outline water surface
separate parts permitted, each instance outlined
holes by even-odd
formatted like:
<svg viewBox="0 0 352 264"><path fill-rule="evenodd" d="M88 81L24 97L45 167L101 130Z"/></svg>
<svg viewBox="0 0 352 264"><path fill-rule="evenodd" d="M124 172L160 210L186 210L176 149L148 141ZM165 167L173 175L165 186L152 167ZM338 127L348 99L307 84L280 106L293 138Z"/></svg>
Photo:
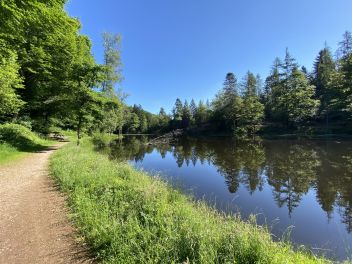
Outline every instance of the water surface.
<svg viewBox="0 0 352 264"><path fill-rule="evenodd" d="M204 199L219 210L234 213L240 213L242 217L246 219L252 214L257 214L258 224L265 224L269 226L275 239L288 238L296 244L302 244L319 254L323 254L335 259L341 260L352 256L352 141L323 140L274 140L251 143L240 143L228 138L182 138L176 143L167 145L151 146L147 144L148 137L126 137L123 141L114 141L110 149L110 157L119 160L129 160L137 167L150 172L156 173L185 192L190 193L197 199Z"/></svg>

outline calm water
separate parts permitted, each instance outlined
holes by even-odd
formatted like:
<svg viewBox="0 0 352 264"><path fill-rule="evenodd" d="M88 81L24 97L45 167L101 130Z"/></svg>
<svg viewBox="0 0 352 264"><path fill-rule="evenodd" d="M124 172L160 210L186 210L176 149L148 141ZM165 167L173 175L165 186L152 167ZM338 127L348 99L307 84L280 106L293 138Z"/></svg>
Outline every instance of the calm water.
<svg viewBox="0 0 352 264"><path fill-rule="evenodd" d="M191 193L198 199L204 199L219 210L230 212L240 213L243 218L247 218L251 214L257 214L258 224L266 224L270 227L275 238L280 239L289 237L294 243L303 244L310 248L316 253L322 253L332 258L341 260L352 256L352 141L282 140L262 141L258 143L240 143L228 138L185 138L174 144L158 146L147 146L147 137L128 137L124 140L114 142L110 150L111 158L119 160L129 160L136 166L150 172L156 173L171 183L181 188L184 192Z"/></svg>

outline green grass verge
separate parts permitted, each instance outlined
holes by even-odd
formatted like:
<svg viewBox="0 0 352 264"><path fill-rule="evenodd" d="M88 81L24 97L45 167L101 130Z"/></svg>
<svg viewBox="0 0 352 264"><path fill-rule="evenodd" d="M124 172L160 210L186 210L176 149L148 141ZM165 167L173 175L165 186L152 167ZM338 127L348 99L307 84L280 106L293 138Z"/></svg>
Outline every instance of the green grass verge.
<svg viewBox="0 0 352 264"><path fill-rule="evenodd" d="M34 152L45 149L49 146L54 144L54 142L45 139L41 137L27 128L23 126L16 124L4 124L0 126L0 165L23 157L29 153Z"/></svg>
<svg viewBox="0 0 352 264"><path fill-rule="evenodd" d="M217 212L200 202L195 202L190 198L173 189L162 181L136 170L127 164L111 161L104 155L94 152L92 144L86 138L79 147L72 143L54 153L51 162L51 168L52 174L59 184L64 192L68 194L73 220L85 241L100 261L104 263L278 263L330 263L326 260L317 258L306 252L298 252L293 250L291 245L281 242L273 242L269 233L265 228L256 225L255 220L246 223L236 216L226 216Z"/></svg>
<svg viewBox="0 0 352 264"><path fill-rule="evenodd" d="M24 157L26 154L26 152L22 152L10 145L6 144L0 144L0 164L4 164L17 159L20 158Z"/></svg>

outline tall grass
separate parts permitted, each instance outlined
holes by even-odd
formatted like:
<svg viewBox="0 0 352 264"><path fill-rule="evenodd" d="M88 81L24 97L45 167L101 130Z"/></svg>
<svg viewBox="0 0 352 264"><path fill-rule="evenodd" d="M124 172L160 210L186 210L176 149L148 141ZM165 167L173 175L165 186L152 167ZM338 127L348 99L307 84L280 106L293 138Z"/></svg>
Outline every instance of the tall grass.
<svg viewBox="0 0 352 264"><path fill-rule="evenodd" d="M69 198L69 202L73 215L73 219L85 241L100 261L104 263L281 263L328 263L327 260L315 257L307 252L295 252L289 244L281 242L273 242L268 231L261 227L256 225L255 221L245 222L234 216L227 216L219 213L200 202L195 202L190 198L173 189L163 182L133 168L127 164L110 161L107 157L93 151L93 146L85 139L80 147L70 144L55 153L52 158L51 165L52 174Z"/></svg>

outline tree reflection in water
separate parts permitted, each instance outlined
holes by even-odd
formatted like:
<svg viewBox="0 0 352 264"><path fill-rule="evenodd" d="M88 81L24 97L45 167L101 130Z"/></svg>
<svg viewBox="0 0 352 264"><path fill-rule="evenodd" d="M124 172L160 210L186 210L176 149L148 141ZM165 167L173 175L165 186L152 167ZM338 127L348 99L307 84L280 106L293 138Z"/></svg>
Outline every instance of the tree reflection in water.
<svg viewBox="0 0 352 264"><path fill-rule="evenodd" d="M165 144L154 146L148 145L148 137L142 136L130 136L122 140L112 141L110 148L106 149L111 158L119 161L132 160L136 162L143 160L146 154L155 151L160 154L161 158L165 158L168 153L172 156L179 167L208 163L217 168L218 173L222 175L228 187L229 192L236 193L241 185L246 187L250 194L263 190L263 186L267 183L271 186L274 199L278 207L287 207L289 217L299 205L302 198L313 187L316 191L316 199L329 218L336 207L348 232L352 232L352 143L345 144L334 141L310 141L284 140L253 142L237 142L233 139L203 138L183 138L174 144Z"/></svg>

